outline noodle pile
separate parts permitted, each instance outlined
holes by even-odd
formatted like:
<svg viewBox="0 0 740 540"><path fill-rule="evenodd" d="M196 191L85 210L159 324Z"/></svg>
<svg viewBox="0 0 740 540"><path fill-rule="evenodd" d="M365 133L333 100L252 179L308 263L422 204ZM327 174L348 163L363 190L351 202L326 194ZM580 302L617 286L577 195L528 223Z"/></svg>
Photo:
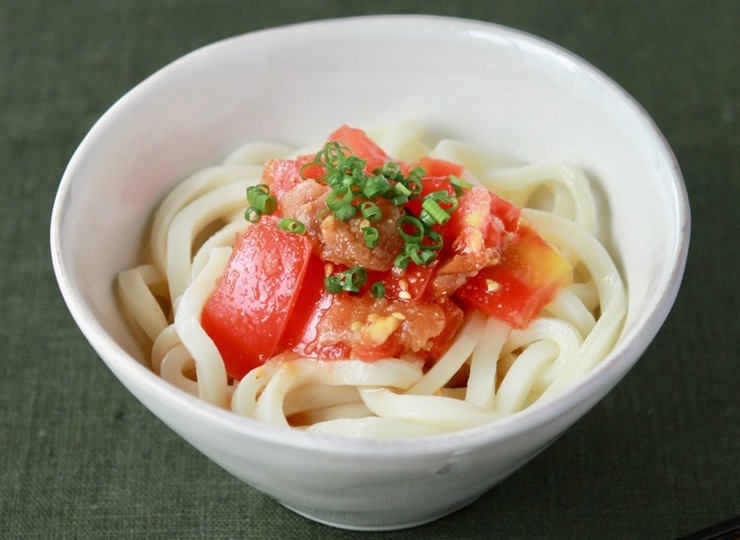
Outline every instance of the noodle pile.
<svg viewBox="0 0 740 540"><path fill-rule="evenodd" d="M392 438L431 435L480 425L552 399L581 378L609 352L618 338L626 311L626 292L613 260L595 237L597 213L587 177L577 167L564 163L526 165L457 141L443 139L430 149L422 141L422 129L412 122L398 122L367 133L371 138L396 159L410 164L423 154L465 165L465 180L483 185L522 208L522 217L566 257L574 269L574 280L524 329L513 329L503 322L470 311L450 349L426 372L422 360L412 355L369 362L354 360L287 359L279 355L249 373L240 381L230 381L218 350L200 324L200 313L231 256L235 235L244 232L249 224L244 219L246 187L262 182L262 165L267 159L296 157L316 150L290 148L272 143L249 143L235 150L221 165L203 169L181 182L167 195L155 213L150 236L148 262L119 274L118 288L124 308L151 354L151 368L168 382L212 404L264 422L335 435Z"/></svg>

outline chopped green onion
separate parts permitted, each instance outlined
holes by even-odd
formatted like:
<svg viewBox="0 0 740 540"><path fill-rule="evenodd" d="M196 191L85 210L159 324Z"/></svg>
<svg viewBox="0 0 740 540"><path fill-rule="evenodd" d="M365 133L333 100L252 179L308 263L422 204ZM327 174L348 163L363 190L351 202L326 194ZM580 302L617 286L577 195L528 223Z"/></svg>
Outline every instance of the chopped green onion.
<svg viewBox="0 0 740 540"><path fill-rule="evenodd" d="M409 200L409 197L404 195L398 195L390 199L392 204L396 206L402 206L406 204Z"/></svg>
<svg viewBox="0 0 740 540"><path fill-rule="evenodd" d="M409 255L402 251L402 252L397 255L394 261L394 267L396 267L403 270L407 268L411 260Z"/></svg>
<svg viewBox="0 0 740 540"><path fill-rule="evenodd" d="M429 241L422 244L422 246L426 249L437 251L443 247L444 241L442 235L436 231L432 230L427 230L425 234L425 239Z"/></svg>
<svg viewBox="0 0 740 540"><path fill-rule="evenodd" d="M270 195L265 198L262 203L262 212L266 214L272 214L277 208L277 201L274 196Z"/></svg>
<svg viewBox="0 0 740 540"><path fill-rule="evenodd" d="M362 227L363 236L365 243L368 248L373 249L378 246L379 238L379 234L378 230L374 227Z"/></svg>
<svg viewBox="0 0 740 540"><path fill-rule="evenodd" d="M316 161L321 162L323 157L323 161L327 166L335 168L349 156L353 155L350 149L342 143L334 141L327 143L323 149L316 154Z"/></svg>
<svg viewBox="0 0 740 540"><path fill-rule="evenodd" d="M399 194L407 197L412 194L412 192L407 186L402 183L398 183L394 185L394 190Z"/></svg>
<svg viewBox="0 0 740 540"><path fill-rule="evenodd" d="M468 189L472 187L472 184L454 175L450 175L449 178L451 184L455 192L458 197L462 195L464 189Z"/></svg>
<svg viewBox="0 0 740 540"><path fill-rule="evenodd" d="M380 167L376 168L373 173L381 175L386 178L398 181L403 177L402 170L401 172L400 167L397 163L389 161L385 163Z"/></svg>
<svg viewBox="0 0 740 540"><path fill-rule="evenodd" d="M354 291L358 291L360 287L364 285L367 279L367 273L365 269L361 266L357 266L347 271L348 273L348 278L345 282L345 290Z"/></svg>
<svg viewBox="0 0 740 540"><path fill-rule="evenodd" d="M405 185L410 190L411 194L414 198L419 196L423 188L423 184L421 178L417 178L409 176Z"/></svg>
<svg viewBox="0 0 740 540"><path fill-rule="evenodd" d="M246 191L247 195L247 200L250 206L258 210L263 214L271 214L277 209L277 202L274 196L270 195L269 187L265 184L259 184L257 185L248 187Z"/></svg>
<svg viewBox="0 0 740 540"><path fill-rule="evenodd" d="M297 220L289 218L284 218L279 221L277 225L281 230L292 233L301 234L305 234L306 228L304 224Z"/></svg>
<svg viewBox="0 0 740 540"><path fill-rule="evenodd" d="M244 216L247 221L251 223L255 223L259 221L261 216L261 212L254 207L250 207L246 209Z"/></svg>
<svg viewBox="0 0 740 540"><path fill-rule="evenodd" d="M441 204L449 205L449 208L444 208L445 212L451 213L457 208L458 204L458 200L455 196L451 196L446 190L438 190L425 195L424 200L433 200Z"/></svg>
<svg viewBox="0 0 740 540"><path fill-rule="evenodd" d="M363 216L363 218L367 219L371 223L379 221L382 217L382 212L378 206L374 202L366 201L361 204L360 208Z"/></svg>
<svg viewBox="0 0 740 540"><path fill-rule="evenodd" d="M357 207L350 204L347 204L334 211L335 216L342 221L349 221L355 215L357 211Z"/></svg>
<svg viewBox="0 0 740 540"><path fill-rule="evenodd" d="M345 186L341 186L329 193L326 202L328 208L333 211L336 211L343 207L351 204L353 197L349 188Z"/></svg>
<svg viewBox="0 0 740 540"><path fill-rule="evenodd" d="M332 187L338 187L342 185L342 180L344 177L342 170L338 169L329 169L329 173L325 176L324 180L326 184Z"/></svg>
<svg viewBox="0 0 740 540"><path fill-rule="evenodd" d="M432 217L430 213L423 209L422 210L419 215L419 218L426 227L430 228L437 224L437 221Z"/></svg>
<svg viewBox="0 0 740 540"><path fill-rule="evenodd" d="M335 294L339 293L343 291L341 280L338 276L334 275L330 276L326 276L324 282L326 291L331 294Z"/></svg>
<svg viewBox="0 0 740 540"><path fill-rule="evenodd" d="M247 187L246 191L247 195L247 200L252 203L252 198L261 194L269 194L270 192L269 186L263 183L259 184Z"/></svg>
<svg viewBox="0 0 740 540"><path fill-rule="evenodd" d="M438 202L432 198L427 198L425 197L422 203L422 207L435 222L444 225L450 219L450 215L446 210L442 209Z"/></svg>
<svg viewBox="0 0 740 540"><path fill-rule="evenodd" d="M423 239L425 230L424 225L419 219L406 215L398 219L397 226L397 230L406 243L419 244ZM410 227L410 232L407 231Z"/></svg>
<svg viewBox="0 0 740 540"><path fill-rule="evenodd" d="M409 173L408 180L418 182L420 183L422 178L426 175L426 170L420 166L415 166Z"/></svg>
<svg viewBox="0 0 740 540"><path fill-rule="evenodd" d="M367 280L367 272L363 266L357 266L327 277L324 280L326 292L334 294L344 291L353 292L358 292Z"/></svg>
<svg viewBox="0 0 740 540"><path fill-rule="evenodd" d="M435 258L436 254L433 250L427 249L422 249L418 246L413 246L409 251L408 255L415 264L420 265L427 265Z"/></svg>
<svg viewBox="0 0 740 540"><path fill-rule="evenodd" d="M300 177L304 180L311 178L317 181L321 181L325 179L327 175L327 168L322 164L312 161L304 164L300 167L299 172ZM313 170L321 171L321 175L315 178L308 173Z"/></svg>
<svg viewBox="0 0 740 540"><path fill-rule="evenodd" d="M385 285L380 281L374 283L371 287L371 292L375 298L380 298L384 297L386 292Z"/></svg>
<svg viewBox="0 0 740 540"><path fill-rule="evenodd" d="M392 188L387 179L381 176L372 176L367 179L362 189L362 193L367 199L371 200L378 196L382 196L392 189Z"/></svg>
<svg viewBox="0 0 740 540"><path fill-rule="evenodd" d="M341 185L347 188L350 192L356 186L356 182L354 177L350 174L344 174L341 180Z"/></svg>

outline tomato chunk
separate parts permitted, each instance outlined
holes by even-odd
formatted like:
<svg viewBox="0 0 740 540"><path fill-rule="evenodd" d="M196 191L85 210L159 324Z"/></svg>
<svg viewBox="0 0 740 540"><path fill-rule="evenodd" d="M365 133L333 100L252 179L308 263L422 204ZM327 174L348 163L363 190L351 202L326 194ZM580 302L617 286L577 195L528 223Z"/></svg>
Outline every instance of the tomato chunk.
<svg viewBox="0 0 740 540"><path fill-rule="evenodd" d="M312 248L310 241L304 236L285 232L277 228L274 218L264 217L258 222L252 225L238 242L225 271L205 305L201 317L201 325L216 345L223 358L228 375L240 380L247 372L263 363L276 353L279 342L296 304L297 294L307 268Z"/></svg>
<svg viewBox="0 0 740 540"><path fill-rule="evenodd" d="M505 321L515 328L525 328L544 306L553 299L559 290L570 283L572 279L572 269L569 263L552 247L543 240L535 231L528 227L521 227L519 237L503 251L501 263L483 269L456 291L455 296L463 305L478 309L492 317Z"/></svg>
<svg viewBox="0 0 740 540"><path fill-rule="evenodd" d="M383 272L368 272L368 283L371 285L377 282L382 282L384 286L385 298L392 300L406 300L414 302L419 301L424 297L437 265L436 260L428 265L423 266L412 263L402 272L398 272L394 269Z"/></svg>
<svg viewBox="0 0 740 540"><path fill-rule="evenodd" d="M324 279L325 275L324 264L319 257L311 254L292 315L281 339L280 348L292 351L301 356L314 358L333 359L348 358L350 351L349 347L341 343L329 344L321 342L318 330L318 326L323 317L332 307L334 296L325 290Z"/></svg>
<svg viewBox="0 0 740 540"><path fill-rule="evenodd" d="M519 228L521 213L521 209L507 200L490 191L491 195L490 209L492 214L501 220L504 230L508 232L515 232Z"/></svg>
<svg viewBox="0 0 740 540"><path fill-rule="evenodd" d="M431 359L436 359L440 357L445 353L452 343L458 331L462 326L464 318L463 310L459 307L455 301L445 295L436 300L437 305L442 308L445 314L445 325L442 331L436 336L429 341L431 346L428 352Z"/></svg>
<svg viewBox="0 0 740 540"><path fill-rule="evenodd" d="M276 159L268 160L265 165L263 171L263 182L269 186L271 194L279 200L288 192L304 180L301 176L301 168L308 163L313 160L313 156L303 156L296 159Z"/></svg>
<svg viewBox="0 0 740 540"><path fill-rule="evenodd" d="M384 150L368 137L363 130L344 125L339 128L330 134L327 141L334 142L342 142L350 148L355 155L367 161L365 168L366 172L371 172L391 160Z"/></svg>
<svg viewBox="0 0 740 540"><path fill-rule="evenodd" d="M425 177L447 178L451 175L460 177L465 169L462 165L445 160L426 156L419 159L415 165L422 167L425 172Z"/></svg>

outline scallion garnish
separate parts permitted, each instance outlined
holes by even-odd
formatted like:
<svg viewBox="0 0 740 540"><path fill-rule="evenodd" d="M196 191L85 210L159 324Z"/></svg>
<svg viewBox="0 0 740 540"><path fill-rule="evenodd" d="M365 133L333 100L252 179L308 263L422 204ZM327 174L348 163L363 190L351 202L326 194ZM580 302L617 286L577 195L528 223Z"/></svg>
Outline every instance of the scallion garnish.
<svg viewBox="0 0 740 540"><path fill-rule="evenodd" d="M417 265L427 265L437 256L434 250L422 248L420 245L409 245L407 250L409 258Z"/></svg>
<svg viewBox="0 0 740 540"><path fill-rule="evenodd" d="M367 272L363 266L357 266L326 277L324 281L326 291L332 294L340 293L344 291L351 292L358 292L362 286L367 282Z"/></svg>
<svg viewBox="0 0 740 540"><path fill-rule="evenodd" d="M263 214L270 214L274 212L277 207L277 202L274 196L270 195L269 187L264 184L247 187L247 200L250 206L258 210Z"/></svg>
<svg viewBox="0 0 740 540"><path fill-rule="evenodd" d="M409 187L404 184L399 182L399 183L395 184L394 186L394 190L395 190L397 194L408 197L408 196L412 194L412 192L409 188Z"/></svg>
<svg viewBox="0 0 740 540"><path fill-rule="evenodd" d="M386 199L395 206L404 207L410 200L419 199L423 190L424 168L416 166L405 174L401 164L390 161L374 169L370 174L366 172L367 160L358 157L344 143L333 141L326 144L314 157L313 161L301 167L301 176L305 179L309 177L326 184L329 189L326 201L328 211L341 221L349 221L359 213L367 223L374 223L382 219L383 213L377 203L378 198ZM458 197L463 193L463 189L471 187L469 183L455 176L450 176L450 183L457 196L451 194L446 190L439 190L425 195L421 201L421 209L417 218L408 211L396 222L396 228L405 244L394 260L394 266L404 270L412 262L419 265L427 265L435 259L443 244L443 237L434 228L447 223L458 204ZM326 287L328 292L354 291L358 278L350 278L346 272L326 277ZM379 244L379 230L372 226L361 227L364 242L368 248L373 249Z"/></svg>
<svg viewBox="0 0 740 540"><path fill-rule="evenodd" d="M374 227L370 226L362 228L363 236L365 243L368 248L373 249L378 246L379 238L379 231Z"/></svg>
<svg viewBox="0 0 740 540"><path fill-rule="evenodd" d="M423 240L425 229L424 224L418 219L409 215L400 217L397 223L397 229L400 235L407 244L419 244Z"/></svg>
<svg viewBox="0 0 740 540"><path fill-rule="evenodd" d="M269 185L264 184L260 184L251 186L246 189L246 196L249 206L245 212L245 219L251 223L256 223L263 214L272 214L277 208L277 200L270 193Z"/></svg>
<svg viewBox="0 0 740 540"><path fill-rule="evenodd" d="M342 285L340 279L336 276L326 276L324 282L326 291L331 294L335 294L339 293L343 291Z"/></svg>
<svg viewBox="0 0 740 540"><path fill-rule="evenodd" d="M472 187L472 184L454 175L450 175L449 178L451 184L455 192L458 197L463 194L463 189L468 189Z"/></svg>
<svg viewBox="0 0 740 540"><path fill-rule="evenodd" d="M349 221L355 215L357 211L357 207L350 204L347 204L333 211L335 215L340 221Z"/></svg>
<svg viewBox="0 0 740 540"><path fill-rule="evenodd" d="M423 248L431 250L436 251L442 248L444 243L443 238L441 234L433 230L427 230L425 234L425 238L426 242L423 243Z"/></svg>
<svg viewBox="0 0 740 540"><path fill-rule="evenodd" d="M278 222L277 226L282 230L290 233L303 234L305 233L306 229L305 225L299 221L294 219L288 218L283 218Z"/></svg>
<svg viewBox="0 0 740 540"><path fill-rule="evenodd" d="M411 260L409 255L403 249L396 257L394 261L394 266L404 271L408 266Z"/></svg>
<svg viewBox="0 0 740 540"><path fill-rule="evenodd" d="M246 209L244 216L247 221L251 223L255 223L259 220L261 216L261 212L255 208L250 207Z"/></svg>
<svg viewBox="0 0 740 540"><path fill-rule="evenodd" d="M337 211L343 207L351 204L353 196L349 187L345 186L341 186L336 188L327 195L326 203L328 208L333 211Z"/></svg>
<svg viewBox="0 0 740 540"><path fill-rule="evenodd" d="M301 177L309 171L315 171L316 166L325 172L318 181L325 183L331 190L327 198L327 205L339 219L346 221L356 215L356 209L351 209L367 201L374 202L378 196L387 199L394 205L403 206L412 198L418 198L422 188L421 178L424 174L424 168L416 167L406 176L398 163L389 162L373 170L371 174L364 172L368 161L358 157L343 143L333 141L326 144L323 149L316 153L314 161L301 166Z"/></svg>
<svg viewBox="0 0 740 540"><path fill-rule="evenodd" d="M380 281L374 283L371 287L371 292L375 298L383 298L386 292L385 285Z"/></svg>
<svg viewBox="0 0 740 540"><path fill-rule="evenodd" d="M382 217L382 212L378 206L374 202L366 201L361 204L360 208L363 218L367 219L371 223L379 221Z"/></svg>
<svg viewBox="0 0 740 540"><path fill-rule="evenodd" d="M422 203L422 220L428 225L436 223L443 225L450 219L450 215L443 209L441 207L438 202L433 199L429 199L425 198Z"/></svg>
<svg viewBox="0 0 740 540"><path fill-rule="evenodd" d="M367 199L372 200L379 196L385 196L385 194L392 190L392 187L385 177L378 175L376 176L368 177L362 189L362 193Z"/></svg>

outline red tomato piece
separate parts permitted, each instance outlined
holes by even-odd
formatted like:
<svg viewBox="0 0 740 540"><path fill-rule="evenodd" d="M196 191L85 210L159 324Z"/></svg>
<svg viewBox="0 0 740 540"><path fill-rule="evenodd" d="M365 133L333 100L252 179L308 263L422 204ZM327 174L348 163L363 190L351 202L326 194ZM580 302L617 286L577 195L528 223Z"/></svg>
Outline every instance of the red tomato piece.
<svg viewBox="0 0 740 540"><path fill-rule="evenodd" d="M348 358L350 348L343 344L327 345L320 343L318 332L318 325L322 318L332 306L334 295L326 292L324 282L325 273L323 260L312 254L309 259L301 288L290 320L281 339L280 348L290 350L302 356L315 358L334 359Z"/></svg>
<svg viewBox="0 0 740 540"><path fill-rule="evenodd" d="M421 166L425 171L425 177L447 178L451 175L460 177L465 169L462 165L441 159L426 156L419 159L415 166Z"/></svg>
<svg viewBox="0 0 740 540"><path fill-rule="evenodd" d="M428 354L429 349L449 325L447 309L436 301L422 300L413 302L386 298L376 299L368 292L356 294L341 293L333 296L331 308L320 322L319 329L324 335L347 345L351 351L351 356L367 361L397 356L408 349Z"/></svg>
<svg viewBox="0 0 740 540"><path fill-rule="evenodd" d="M446 320L443 330L431 340L432 345L428 352L431 358L437 359L445 353L452 343L463 322L464 314L463 310L458 306L456 302L447 296L443 296L435 301L444 311Z"/></svg>
<svg viewBox="0 0 740 540"><path fill-rule="evenodd" d="M296 159L273 159L266 162L263 171L263 182L269 186L271 194L279 201L282 197L286 193L303 181L300 173L303 166L314 159L310 156L303 156Z"/></svg>
<svg viewBox="0 0 740 540"><path fill-rule="evenodd" d="M496 226L491 213L491 192L481 187L475 187L465 191L463 195L458 198L458 207L452 214L445 228L445 245L455 250L464 253L480 251L485 247L496 247L498 242L485 246L481 242L490 236L490 229Z"/></svg>
<svg viewBox="0 0 740 540"><path fill-rule="evenodd" d="M385 290L385 298L392 301L401 299L415 302L421 300L424 296L437 264L436 260L428 265L424 266L410 263L406 270L401 273L391 270L384 272L368 272L367 284L371 286L376 282L380 281L384 284Z"/></svg>
<svg viewBox="0 0 740 540"><path fill-rule="evenodd" d="M354 343L350 354L362 360L369 362L386 358L392 358L398 356L403 350L403 345L399 340L398 336L395 332L387 338L382 344L378 345L361 341Z"/></svg>
<svg viewBox="0 0 740 540"><path fill-rule="evenodd" d="M312 247L310 241L304 236L285 232L279 229L274 218L264 216L260 221L251 226L237 244L225 271L205 305L201 317L201 325L214 342L223 358L228 374L236 379L240 379L253 368L262 364L276 353L277 346L294 309L299 289L306 271Z"/></svg>
<svg viewBox="0 0 740 540"><path fill-rule="evenodd" d="M366 172L371 172L391 160L384 150L368 137L364 131L359 129L343 125L328 136L328 141L342 142L350 148L355 155L367 161L365 168Z"/></svg>
<svg viewBox="0 0 740 540"><path fill-rule="evenodd" d="M491 192L491 204L490 202L491 213L502 221L505 231L510 232L516 232L519 228L521 212L520 208L512 203L492 192Z"/></svg>
<svg viewBox="0 0 740 540"><path fill-rule="evenodd" d="M504 321L516 328L525 328L544 306L552 300L561 288L568 285L572 279L572 267L553 247L548 244L531 228L521 226L520 234L514 243L507 246L503 252L501 264L486 267L456 291L455 296L463 305L477 309L491 316Z"/></svg>

